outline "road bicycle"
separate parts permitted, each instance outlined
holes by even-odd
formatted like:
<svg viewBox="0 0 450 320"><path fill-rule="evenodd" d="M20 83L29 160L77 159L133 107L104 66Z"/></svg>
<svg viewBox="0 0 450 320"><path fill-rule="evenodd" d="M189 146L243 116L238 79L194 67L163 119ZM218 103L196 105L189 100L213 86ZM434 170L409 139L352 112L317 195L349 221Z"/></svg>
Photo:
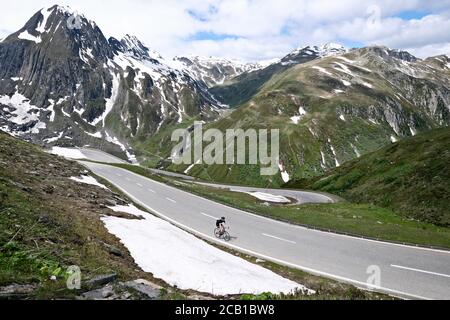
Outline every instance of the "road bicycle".
<svg viewBox="0 0 450 320"><path fill-rule="evenodd" d="M228 231L226 230L229 230L229 227L226 227L222 234L219 227L214 229L214 233L216 237L217 238L222 239L228 242L229 240L230 242L231 237Z"/></svg>

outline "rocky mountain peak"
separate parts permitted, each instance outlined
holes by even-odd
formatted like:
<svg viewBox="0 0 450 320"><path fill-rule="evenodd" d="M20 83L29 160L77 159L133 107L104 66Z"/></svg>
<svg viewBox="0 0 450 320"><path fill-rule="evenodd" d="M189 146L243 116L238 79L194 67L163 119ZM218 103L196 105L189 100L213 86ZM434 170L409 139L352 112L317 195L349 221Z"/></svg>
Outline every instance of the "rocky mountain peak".
<svg viewBox="0 0 450 320"><path fill-rule="evenodd" d="M34 14L21 29L6 38L2 43L18 43L15 45L24 48L37 45L44 49L47 53L60 58L66 58L74 55L80 58L84 63L88 64L95 60L105 62L108 57L112 57L112 52L102 32L94 22L88 19L83 15L67 7L55 5L55 6L44 8Z"/></svg>
<svg viewBox="0 0 450 320"><path fill-rule="evenodd" d="M385 59L388 58L393 58L409 62L416 62L421 59L419 59L408 52L403 50L391 49L385 46L381 46L375 45L374 46L370 46L363 49L365 51L373 53Z"/></svg>
<svg viewBox="0 0 450 320"><path fill-rule="evenodd" d="M332 43L327 43L319 47L318 50L319 54L321 57L330 56L342 54L348 52L348 49L342 45L334 43L330 42Z"/></svg>
<svg viewBox="0 0 450 320"><path fill-rule="evenodd" d="M314 59L343 54L349 51L348 49L341 45L334 43L329 43L319 46L315 45L313 46L309 45L301 47L293 51L286 56L282 60L281 58L281 63L285 65L288 64L295 64L307 62Z"/></svg>
<svg viewBox="0 0 450 320"><path fill-rule="evenodd" d="M163 57L157 52L148 48L140 39L133 35L126 34L121 40L111 37L108 41L110 46L115 53L120 52L127 55L132 57L137 60L142 61L149 61L155 64L170 64L168 60Z"/></svg>
<svg viewBox="0 0 450 320"><path fill-rule="evenodd" d="M142 59L146 59L150 58L149 51L150 51L136 36L132 36L128 34L119 42L122 44L122 49L126 52L130 53L137 58Z"/></svg>

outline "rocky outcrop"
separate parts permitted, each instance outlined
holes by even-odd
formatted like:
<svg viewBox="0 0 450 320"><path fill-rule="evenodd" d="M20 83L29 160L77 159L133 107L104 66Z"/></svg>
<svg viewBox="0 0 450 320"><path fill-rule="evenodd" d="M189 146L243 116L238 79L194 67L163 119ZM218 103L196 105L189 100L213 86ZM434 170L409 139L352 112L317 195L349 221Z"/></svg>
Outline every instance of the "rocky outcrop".
<svg viewBox="0 0 450 320"><path fill-rule="evenodd" d="M16 300L25 299L37 289L37 286L29 284L23 285L15 284L11 284L11 285L0 287L0 300Z"/></svg>

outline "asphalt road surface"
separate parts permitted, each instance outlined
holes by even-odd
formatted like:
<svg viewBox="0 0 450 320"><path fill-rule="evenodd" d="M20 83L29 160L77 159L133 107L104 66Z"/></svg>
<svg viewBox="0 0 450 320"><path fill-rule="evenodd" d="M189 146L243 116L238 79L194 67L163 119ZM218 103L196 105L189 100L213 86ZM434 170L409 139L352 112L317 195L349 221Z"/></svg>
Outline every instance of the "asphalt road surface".
<svg viewBox="0 0 450 320"><path fill-rule="evenodd" d="M229 185L215 184L213 183L197 182L194 183L201 185L208 186L220 189L228 189L235 192L242 192L246 193L261 192L269 194L291 198L295 199L297 202L293 204L318 203L332 203L336 200L331 196L315 192L302 191L285 189L268 189L249 187Z"/></svg>
<svg viewBox="0 0 450 320"><path fill-rule="evenodd" d="M76 148L88 159L94 161L102 162L106 163L127 164L128 162L117 157L102 151L94 149L84 148Z"/></svg>
<svg viewBox="0 0 450 320"><path fill-rule="evenodd" d="M304 270L311 273L351 283L365 289L368 282L380 291L403 297L422 299L450 299L450 251L444 251L406 246L357 238L313 230L269 219L225 206L135 174L123 169L101 164L82 162L96 174L106 179L127 194L135 201L159 216L182 228L210 241L216 241L235 249L261 258ZM213 237L216 219L224 215L231 227L230 232L232 239L228 244Z"/></svg>

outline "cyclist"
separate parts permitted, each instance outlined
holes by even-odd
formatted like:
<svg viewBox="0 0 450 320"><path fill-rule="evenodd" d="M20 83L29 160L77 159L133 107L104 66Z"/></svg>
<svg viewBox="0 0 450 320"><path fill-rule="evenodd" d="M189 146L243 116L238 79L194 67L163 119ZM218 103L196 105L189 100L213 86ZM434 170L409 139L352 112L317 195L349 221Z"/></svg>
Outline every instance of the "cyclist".
<svg viewBox="0 0 450 320"><path fill-rule="evenodd" d="M225 222L225 217L221 217L221 219L217 220L216 223L216 227L219 228L220 228L220 235L223 235L225 231L225 226L226 220Z"/></svg>

